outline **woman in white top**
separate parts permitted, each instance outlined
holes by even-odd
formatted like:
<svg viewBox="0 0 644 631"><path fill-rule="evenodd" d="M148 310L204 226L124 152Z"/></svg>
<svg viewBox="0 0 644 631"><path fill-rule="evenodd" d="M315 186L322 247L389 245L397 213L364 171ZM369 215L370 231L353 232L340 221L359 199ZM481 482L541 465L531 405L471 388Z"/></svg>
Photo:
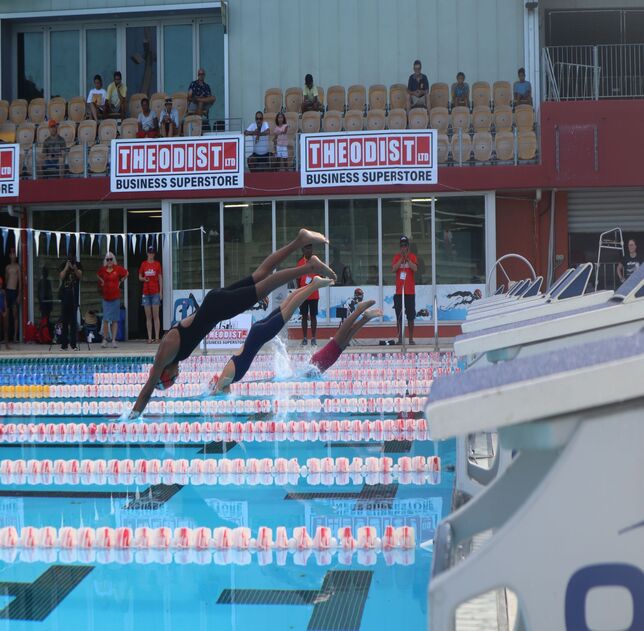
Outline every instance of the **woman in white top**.
<svg viewBox="0 0 644 631"><path fill-rule="evenodd" d="M98 120L98 118L104 118L106 114L105 104L106 106L107 92L103 87L101 75L94 75L94 87L89 92L87 98L87 108L88 116L94 120Z"/></svg>
<svg viewBox="0 0 644 631"><path fill-rule="evenodd" d="M137 138L155 138L159 136L158 127L158 120L155 112L149 108L149 99L146 97L141 100L141 106L142 110L138 117L138 127Z"/></svg>

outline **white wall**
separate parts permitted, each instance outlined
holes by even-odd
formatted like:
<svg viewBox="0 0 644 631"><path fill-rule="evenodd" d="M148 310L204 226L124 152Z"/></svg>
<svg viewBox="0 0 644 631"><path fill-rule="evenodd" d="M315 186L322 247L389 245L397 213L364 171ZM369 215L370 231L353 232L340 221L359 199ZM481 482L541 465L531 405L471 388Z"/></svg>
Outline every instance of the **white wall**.
<svg viewBox="0 0 644 631"><path fill-rule="evenodd" d="M326 88L331 85L406 83L414 59L420 58L430 82L443 81L451 83L460 69L465 73L470 84L477 80L514 80L518 66L524 65L523 22L524 3L520 0L231 0L229 4L229 76L231 117L241 115L248 124L256 110L263 108L263 95L266 88L300 86L306 73L312 73L317 84Z"/></svg>

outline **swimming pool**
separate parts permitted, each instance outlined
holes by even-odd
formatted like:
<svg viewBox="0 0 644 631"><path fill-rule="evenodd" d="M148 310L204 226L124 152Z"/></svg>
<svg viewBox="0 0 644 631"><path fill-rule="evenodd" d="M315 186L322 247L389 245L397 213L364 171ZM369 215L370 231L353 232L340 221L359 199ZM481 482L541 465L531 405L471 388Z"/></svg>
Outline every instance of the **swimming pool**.
<svg viewBox="0 0 644 631"><path fill-rule="evenodd" d="M228 400L201 398L195 393L226 358L222 356L199 357L186 364L177 391L164 393L141 423L122 423L116 418L147 370L148 358L59 359L0 363L0 394L3 420L0 453L0 630L64 629L352 629L425 628L431 543L436 525L449 509L453 482L454 444L427 441L416 404L432 375L459 369L451 355L420 353L406 355L347 353L323 379L307 380L297 376L298 355L294 374L275 381L272 357L262 354L247 379L256 385L240 384L236 396ZM359 539L375 531L378 538L405 526L413 528L414 545L372 546ZM139 544L166 531L172 542L168 546ZM341 545L349 527L356 549ZM200 546L194 537L207 531L210 543ZM42 534L51 531L56 540L47 546ZM233 546L223 546L221 537L233 537ZM269 532L274 545L260 545ZM285 534L291 545L277 545ZM91 544L80 541L90 531ZM338 540L325 542L325 532ZM20 541L11 541L12 527Z"/></svg>

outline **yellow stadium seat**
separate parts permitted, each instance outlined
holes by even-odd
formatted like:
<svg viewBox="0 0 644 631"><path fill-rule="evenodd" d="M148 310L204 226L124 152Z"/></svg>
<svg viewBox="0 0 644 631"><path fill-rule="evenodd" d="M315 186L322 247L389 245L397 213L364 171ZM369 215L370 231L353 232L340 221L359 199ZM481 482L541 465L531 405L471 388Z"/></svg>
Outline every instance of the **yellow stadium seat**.
<svg viewBox="0 0 644 631"><path fill-rule="evenodd" d="M389 95L389 106L391 110L396 109L406 109L407 105L407 86L403 84L394 84L390 86Z"/></svg>
<svg viewBox="0 0 644 631"><path fill-rule="evenodd" d="M340 112L335 110L327 111L322 120L322 128L324 132L335 133L339 133L342 129L342 117Z"/></svg>
<svg viewBox="0 0 644 631"><path fill-rule="evenodd" d="M493 85L493 98L494 108L500 105L505 105L510 106L512 102L512 87L510 83L506 81L496 81Z"/></svg>
<svg viewBox="0 0 644 631"><path fill-rule="evenodd" d="M59 123L58 132L65 142L68 147L72 146L75 142L76 138L76 124L72 121L63 121Z"/></svg>
<svg viewBox="0 0 644 631"><path fill-rule="evenodd" d="M177 110L178 115L179 119L179 123L181 123L186 114L188 105L187 100L187 92L176 92L172 95L173 103L173 108Z"/></svg>
<svg viewBox="0 0 644 631"><path fill-rule="evenodd" d="M41 125L37 127L36 136L36 144L41 145L45 140L50 137L50 133L48 125Z"/></svg>
<svg viewBox="0 0 644 631"><path fill-rule="evenodd" d="M497 160L505 162L514 160L515 150L514 135L512 131L497 131L495 137L495 148Z"/></svg>
<svg viewBox="0 0 644 631"><path fill-rule="evenodd" d="M277 112L281 111L283 107L283 102L282 104L283 97L281 88L270 88L265 91L264 102L264 112Z"/></svg>
<svg viewBox="0 0 644 631"><path fill-rule="evenodd" d="M468 132L470 127L470 113L468 108L464 106L457 106L452 109L451 115L451 119L452 129L455 131L462 128L464 132Z"/></svg>
<svg viewBox="0 0 644 631"><path fill-rule="evenodd" d="M385 85L378 84L376 85L370 85L368 95L369 110L380 110L385 111L387 106L387 89Z"/></svg>
<svg viewBox="0 0 644 631"><path fill-rule="evenodd" d="M448 130L450 118L449 113L446 107L435 107L430 110L430 128L438 130L439 133L446 134Z"/></svg>
<svg viewBox="0 0 644 631"><path fill-rule="evenodd" d="M511 131L513 126L513 115L512 108L508 105L497 105L494 110L494 114L493 118L494 122L494 127L496 132L505 131Z"/></svg>
<svg viewBox="0 0 644 631"><path fill-rule="evenodd" d="M35 137L35 126L32 122L26 121L17 126L16 135L16 142L23 146L30 146L34 143Z"/></svg>
<svg viewBox="0 0 644 631"><path fill-rule="evenodd" d="M448 161L450 149L450 142L448 136L445 134L439 134L437 139L438 159L438 164L446 164Z"/></svg>
<svg viewBox="0 0 644 631"><path fill-rule="evenodd" d="M152 94L150 98L150 109L154 111L159 119L160 114L164 107L164 105L167 95L165 92L157 92Z"/></svg>
<svg viewBox="0 0 644 631"><path fill-rule="evenodd" d="M514 117L515 125L519 131L529 131L534 129L534 111L531 105L525 104L515 106Z"/></svg>
<svg viewBox="0 0 644 631"><path fill-rule="evenodd" d="M473 84L471 90L471 99L473 108L480 106L490 107L490 102L491 92L489 83L482 81L478 81Z"/></svg>
<svg viewBox="0 0 644 631"><path fill-rule="evenodd" d="M136 118L127 118L122 121L120 131L120 137L126 139L130 139L135 138L138 131L138 122Z"/></svg>
<svg viewBox="0 0 644 631"><path fill-rule="evenodd" d="M320 131L320 113L316 111L307 111L302 114L301 123L301 129L303 133L316 133Z"/></svg>
<svg viewBox="0 0 644 631"><path fill-rule="evenodd" d="M93 173L106 173L109 154L109 146L106 144L99 144L91 147L89 153L88 162L89 170Z"/></svg>
<svg viewBox="0 0 644 631"><path fill-rule="evenodd" d="M71 174L84 174L85 162L84 149L82 145L75 145L70 148L67 155L68 167Z"/></svg>
<svg viewBox="0 0 644 631"><path fill-rule="evenodd" d="M24 99L14 99L11 103L9 109L9 120L15 124L19 125L27 119L28 107L27 101Z"/></svg>
<svg viewBox="0 0 644 631"><path fill-rule="evenodd" d="M87 144L88 146L95 145L97 133L97 122L93 120L89 119L80 122L77 131L78 142L81 144Z"/></svg>
<svg viewBox="0 0 644 631"><path fill-rule="evenodd" d="M48 102L47 109L47 116L48 120L56 120L59 124L65 120L66 112L66 100L61 97L54 97Z"/></svg>
<svg viewBox="0 0 644 631"><path fill-rule="evenodd" d="M489 162L492 156L493 144L491 132L481 131L474 134L473 143L474 159L478 162Z"/></svg>
<svg viewBox="0 0 644 631"><path fill-rule="evenodd" d="M301 112L302 106L303 96L303 92L302 88L296 87L291 87L286 90L284 98L285 106L285 110L288 112Z"/></svg>
<svg viewBox="0 0 644 631"><path fill-rule="evenodd" d="M85 119L86 115L86 101L84 97L80 96L75 96L70 99L67 104L68 118L76 123L79 123Z"/></svg>
<svg viewBox="0 0 644 631"><path fill-rule="evenodd" d="M4 123L8 120L9 110L9 102L5 100L0 100L0 125Z"/></svg>
<svg viewBox="0 0 644 631"><path fill-rule="evenodd" d="M461 130L461 134L457 133L453 134L451 143L453 160L455 164L459 164L469 162L472 149L472 143L469 134Z"/></svg>
<svg viewBox="0 0 644 631"><path fill-rule="evenodd" d="M366 105L366 89L364 85L357 84L349 87L347 94L347 106L348 110L355 110L364 112Z"/></svg>
<svg viewBox="0 0 644 631"><path fill-rule="evenodd" d="M299 129L299 114L296 112L285 112L285 115L288 126L288 134L295 134Z"/></svg>
<svg viewBox="0 0 644 631"><path fill-rule="evenodd" d="M186 116L183 121L183 136L196 137L202 135L202 117L197 114L192 114Z"/></svg>
<svg viewBox="0 0 644 631"><path fill-rule="evenodd" d="M326 96L327 100L327 111L336 111L344 113L346 106L346 94L344 86L334 85L329 88Z"/></svg>
<svg viewBox="0 0 644 631"><path fill-rule="evenodd" d="M518 147L517 152L519 160L535 160L537 149L537 140L535 132L531 130L527 130L525 131L519 131L518 134L517 143Z"/></svg>
<svg viewBox="0 0 644 631"><path fill-rule="evenodd" d="M474 132L482 131L489 132L491 128L492 118L492 113L489 107L481 106L474 107L472 114L472 125Z"/></svg>
<svg viewBox="0 0 644 631"><path fill-rule="evenodd" d="M381 130L385 129L386 118L384 109L370 109L367 115L366 126L366 130Z"/></svg>
<svg viewBox="0 0 644 631"><path fill-rule="evenodd" d="M23 164L28 175L32 177L34 170L34 165L36 170L37 175L42 173L43 157L43 152L42 147L36 147L35 152L33 146L25 151ZM35 159L35 166L34 163L34 157Z"/></svg>
<svg viewBox="0 0 644 631"><path fill-rule="evenodd" d="M130 117L137 118L139 113L142 111L141 105L141 101L143 98L147 98L147 95L143 93L135 93L131 95L129 102L129 111Z"/></svg>
<svg viewBox="0 0 644 631"><path fill-rule="evenodd" d="M98 129L98 133L99 143L108 144L117 137L117 125L116 120L112 119L106 119L100 122Z"/></svg>
<svg viewBox="0 0 644 631"><path fill-rule="evenodd" d="M407 129L407 113L404 107L401 108L396 108L389 111L387 122L387 127L392 130L399 129Z"/></svg>
<svg viewBox="0 0 644 631"><path fill-rule="evenodd" d="M430 88L429 101L431 108L438 107L442 107L447 108L449 103L450 95L448 83L437 82L432 84Z"/></svg>
<svg viewBox="0 0 644 631"><path fill-rule="evenodd" d="M364 127L364 121L363 110L348 110L345 115L344 120L344 129L347 131L363 131Z"/></svg>
<svg viewBox="0 0 644 631"><path fill-rule="evenodd" d="M45 119L46 111L46 107L44 98L34 98L29 102L28 109L28 120L37 125L41 124Z"/></svg>
<svg viewBox="0 0 644 631"><path fill-rule="evenodd" d="M7 143L14 143L16 139L16 125L9 121L0 124L0 141L3 141Z"/></svg>
<svg viewBox="0 0 644 631"><path fill-rule="evenodd" d="M408 114L408 129L427 129L429 121L429 117L426 109L422 108L411 108Z"/></svg>
<svg viewBox="0 0 644 631"><path fill-rule="evenodd" d="M325 101L325 91L323 87L319 86L317 86L318 92L318 101L322 107L322 111L324 109Z"/></svg>

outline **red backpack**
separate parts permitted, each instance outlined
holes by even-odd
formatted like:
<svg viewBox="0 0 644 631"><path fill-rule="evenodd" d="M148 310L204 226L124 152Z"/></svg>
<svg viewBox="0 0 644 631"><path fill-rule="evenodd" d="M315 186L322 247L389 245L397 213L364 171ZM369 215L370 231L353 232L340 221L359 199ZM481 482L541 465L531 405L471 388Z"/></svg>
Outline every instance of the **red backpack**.
<svg viewBox="0 0 644 631"><path fill-rule="evenodd" d="M24 334L24 339L25 343L34 343L38 341L38 330L34 323L28 322L25 327Z"/></svg>
<svg viewBox="0 0 644 631"><path fill-rule="evenodd" d="M45 317L40 320L38 335L38 341L42 344L51 344L52 339L49 327L49 323L48 318Z"/></svg>

